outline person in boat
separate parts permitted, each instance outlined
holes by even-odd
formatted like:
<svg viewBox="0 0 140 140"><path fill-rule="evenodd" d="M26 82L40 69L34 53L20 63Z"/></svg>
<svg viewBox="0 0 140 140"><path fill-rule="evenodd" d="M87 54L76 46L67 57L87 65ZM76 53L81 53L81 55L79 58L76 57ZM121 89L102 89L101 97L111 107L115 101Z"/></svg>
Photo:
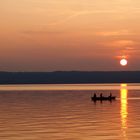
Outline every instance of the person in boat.
<svg viewBox="0 0 140 140"><path fill-rule="evenodd" d="M97 95L96 97L96 93L95 92L93 98L96 99Z"/></svg>
<svg viewBox="0 0 140 140"><path fill-rule="evenodd" d="M100 99L104 98L103 97L102 92L100 95Z"/></svg>
<svg viewBox="0 0 140 140"><path fill-rule="evenodd" d="M109 98L110 100L112 97L112 93L110 93Z"/></svg>

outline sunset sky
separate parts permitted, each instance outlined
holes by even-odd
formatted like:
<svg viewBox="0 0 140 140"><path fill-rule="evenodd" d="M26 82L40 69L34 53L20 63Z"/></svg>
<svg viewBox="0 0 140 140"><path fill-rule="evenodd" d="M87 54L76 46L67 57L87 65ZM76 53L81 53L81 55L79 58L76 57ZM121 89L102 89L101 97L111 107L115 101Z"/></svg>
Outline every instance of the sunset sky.
<svg viewBox="0 0 140 140"><path fill-rule="evenodd" d="M78 70L84 71L111 70L140 70L140 0L1 0L0 3L0 71L37 71ZM128 65L125 67L120 66L119 62L122 57L128 58Z"/></svg>

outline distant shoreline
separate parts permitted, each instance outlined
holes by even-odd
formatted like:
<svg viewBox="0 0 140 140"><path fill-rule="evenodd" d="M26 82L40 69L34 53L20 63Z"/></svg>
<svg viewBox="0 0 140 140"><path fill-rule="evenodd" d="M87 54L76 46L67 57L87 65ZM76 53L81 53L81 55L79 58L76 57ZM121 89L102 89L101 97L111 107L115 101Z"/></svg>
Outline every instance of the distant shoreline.
<svg viewBox="0 0 140 140"><path fill-rule="evenodd" d="M55 72L0 72L0 85L19 84L98 84L117 83L140 83L140 71L95 71L91 72L83 71L57 71Z"/></svg>

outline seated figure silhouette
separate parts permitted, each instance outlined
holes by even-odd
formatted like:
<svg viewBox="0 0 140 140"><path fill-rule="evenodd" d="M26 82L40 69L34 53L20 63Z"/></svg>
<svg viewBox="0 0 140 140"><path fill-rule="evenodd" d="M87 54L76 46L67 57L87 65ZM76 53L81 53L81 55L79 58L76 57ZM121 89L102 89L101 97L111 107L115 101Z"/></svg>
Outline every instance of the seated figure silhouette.
<svg viewBox="0 0 140 140"><path fill-rule="evenodd" d="M96 99L97 95L96 97L96 93L95 92L93 98Z"/></svg>
<svg viewBox="0 0 140 140"><path fill-rule="evenodd" d="M110 93L109 97L110 101L112 97L112 93Z"/></svg>
<svg viewBox="0 0 140 140"><path fill-rule="evenodd" d="M101 92L100 97L100 99L103 99L103 96Z"/></svg>

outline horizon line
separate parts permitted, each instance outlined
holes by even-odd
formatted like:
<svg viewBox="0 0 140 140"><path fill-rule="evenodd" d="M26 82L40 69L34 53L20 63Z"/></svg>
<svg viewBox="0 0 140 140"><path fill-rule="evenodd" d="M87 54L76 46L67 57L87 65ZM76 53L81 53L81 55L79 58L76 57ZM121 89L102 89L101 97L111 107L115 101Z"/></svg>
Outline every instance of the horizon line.
<svg viewBox="0 0 140 140"><path fill-rule="evenodd" d="M49 73L62 72L140 72L140 70L114 70L116 71L110 70L100 70L96 71L98 70L94 71L87 71L73 70L68 71L66 70L67 71L59 70L57 71L0 71L0 73Z"/></svg>

